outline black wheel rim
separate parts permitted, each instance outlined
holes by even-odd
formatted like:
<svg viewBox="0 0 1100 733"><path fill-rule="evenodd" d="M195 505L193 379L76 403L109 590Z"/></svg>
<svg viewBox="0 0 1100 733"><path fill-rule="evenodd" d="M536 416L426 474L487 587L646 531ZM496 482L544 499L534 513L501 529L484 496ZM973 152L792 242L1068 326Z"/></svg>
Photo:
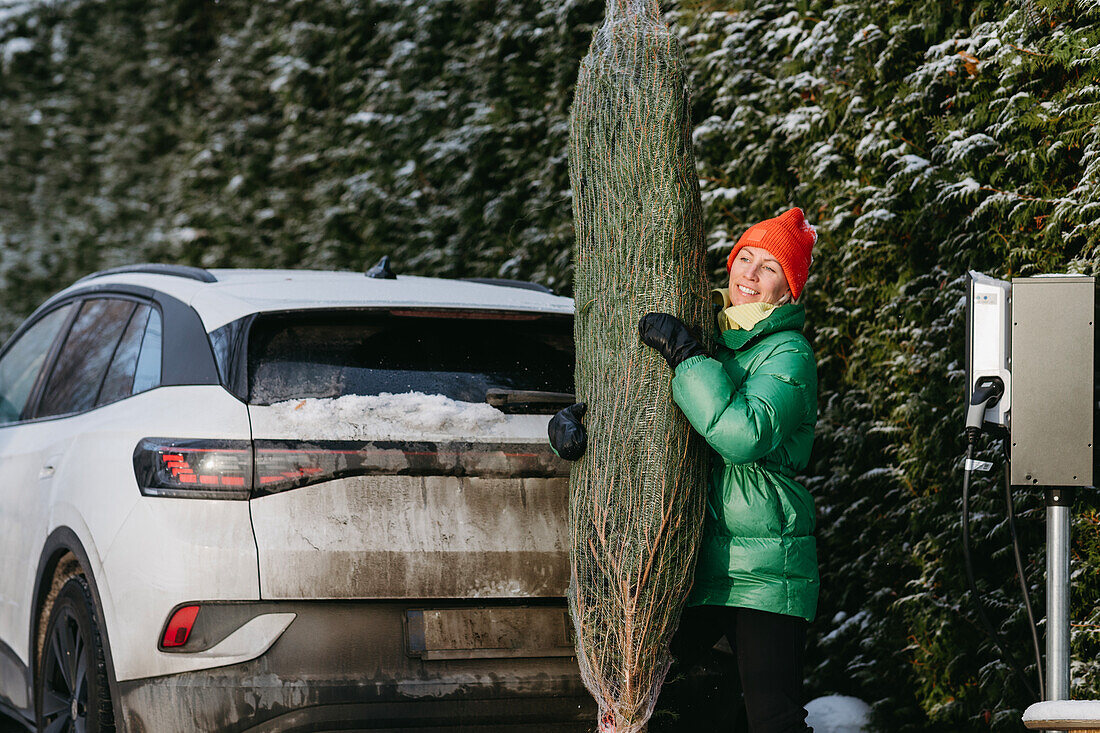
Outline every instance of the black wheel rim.
<svg viewBox="0 0 1100 733"><path fill-rule="evenodd" d="M44 683L41 706L41 719L46 733L86 733L88 692L88 652L84 629L70 609L61 610L46 642L46 651L44 663Z"/></svg>

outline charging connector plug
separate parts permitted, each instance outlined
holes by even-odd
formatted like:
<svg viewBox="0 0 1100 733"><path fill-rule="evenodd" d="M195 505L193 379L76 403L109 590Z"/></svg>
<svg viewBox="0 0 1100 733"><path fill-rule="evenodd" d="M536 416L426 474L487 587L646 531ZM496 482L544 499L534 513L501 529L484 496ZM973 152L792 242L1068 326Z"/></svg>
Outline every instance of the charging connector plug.
<svg viewBox="0 0 1100 733"><path fill-rule="evenodd" d="M974 386L966 419L966 433L968 444L974 446L982 432L985 421L985 414L987 410L997 404L1004 393L1004 383L1000 377L992 376L986 376L978 379Z"/></svg>

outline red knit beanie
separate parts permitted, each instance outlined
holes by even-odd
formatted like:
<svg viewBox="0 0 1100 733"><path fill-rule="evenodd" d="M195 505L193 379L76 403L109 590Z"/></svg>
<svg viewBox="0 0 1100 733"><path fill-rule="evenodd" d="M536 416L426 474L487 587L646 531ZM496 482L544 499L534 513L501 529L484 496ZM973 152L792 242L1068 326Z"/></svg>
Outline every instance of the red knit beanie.
<svg viewBox="0 0 1100 733"><path fill-rule="evenodd" d="M799 297L807 279L811 258L811 251L817 240L816 229L807 223L802 210L796 207L788 210L779 216L753 225L739 238L727 260L727 273L731 270L734 257L743 246L750 246L768 251L780 263L794 299Z"/></svg>

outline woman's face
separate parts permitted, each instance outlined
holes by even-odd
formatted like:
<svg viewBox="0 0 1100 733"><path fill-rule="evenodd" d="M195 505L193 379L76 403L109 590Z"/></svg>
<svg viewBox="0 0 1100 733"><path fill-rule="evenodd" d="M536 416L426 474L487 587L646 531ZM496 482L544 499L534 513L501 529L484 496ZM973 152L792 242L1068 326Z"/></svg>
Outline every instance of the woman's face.
<svg viewBox="0 0 1100 733"><path fill-rule="evenodd" d="M729 292L732 305L737 305L754 302L777 303L789 292L789 285L779 262L766 250L745 245L738 252L731 266L729 284Z"/></svg>

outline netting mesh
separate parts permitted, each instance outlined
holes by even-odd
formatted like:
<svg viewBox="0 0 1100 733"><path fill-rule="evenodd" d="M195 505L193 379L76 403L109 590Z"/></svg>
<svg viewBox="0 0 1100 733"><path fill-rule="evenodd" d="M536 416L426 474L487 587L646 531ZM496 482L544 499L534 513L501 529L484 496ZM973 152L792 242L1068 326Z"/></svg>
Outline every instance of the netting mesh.
<svg viewBox="0 0 1100 733"><path fill-rule="evenodd" d="M648 311L664 311L680 317L709 342L711 335L700 198L690 135L690 109L681 47L652 0L609 0L606 17L581 64L571 115L570 165L576 245L574 254L578 399L587 402L588 450L572 470L570 499L571 551L570 602L582 679L598 703L600 732L633 733L645 728L670 663L669 645L691 583L705 494L706 448L672 400L669 368L658 353L638 341L637 322Z"/></svg>

